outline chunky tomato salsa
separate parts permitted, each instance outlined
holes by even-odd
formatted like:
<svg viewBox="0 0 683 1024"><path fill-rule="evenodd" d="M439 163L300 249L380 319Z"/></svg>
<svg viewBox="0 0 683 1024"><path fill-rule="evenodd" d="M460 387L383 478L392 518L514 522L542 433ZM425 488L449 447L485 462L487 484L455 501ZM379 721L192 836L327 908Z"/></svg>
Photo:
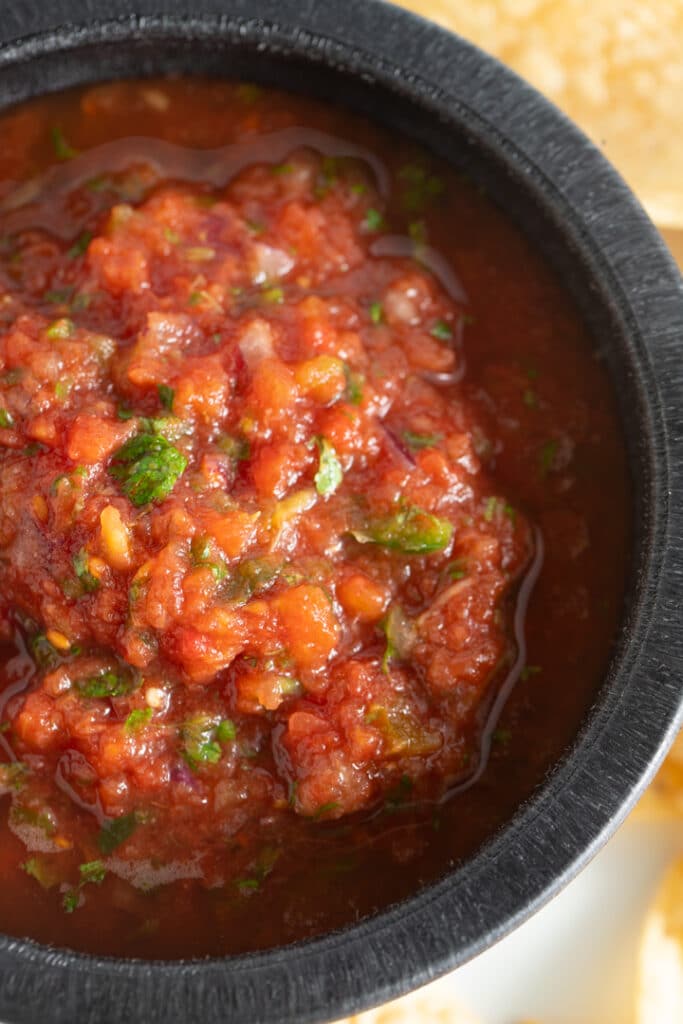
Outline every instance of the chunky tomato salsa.
<svg viewBox="0 0 683 1024"><path fill-rule="evenodd" d="M0 929L96 951L169 956L248 949L309 935L367 913L428 879L485 838L539 780L576 727L604 666L616 621L626 538L624 462L607 382L570 305L540 261L480 193L426 155L336 111L247 85L162 81L106 85L37 101L2 116L5 154L0 160L0 623L5 644L0 709L3 877L18 880L13 896L0 895Z"/></svg>

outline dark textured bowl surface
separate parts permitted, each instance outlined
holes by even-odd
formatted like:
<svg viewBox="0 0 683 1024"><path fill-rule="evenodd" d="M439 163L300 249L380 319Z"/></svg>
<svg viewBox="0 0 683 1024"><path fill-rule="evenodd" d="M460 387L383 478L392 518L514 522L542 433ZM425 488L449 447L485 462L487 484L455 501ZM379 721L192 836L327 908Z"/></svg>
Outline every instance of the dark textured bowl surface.
<svg viewBox="0 0 683 1024"><path fill-rule="evenodd" d="M117 76L179 71L248 78L337 100L412 136L478 179L517 221L563 277L586 318L607 361L619 398L635 492L632 568L620 634L600 695L573 747L532 800L467 863L407 901L343 931L297 945L230 959L168 964L95 958L42 947L29 941L0 938L0 1018L6 1022L98 1022L281 1024L331 1020L422 984L483 950L537 909L586 863L621 821L655 770L679 723L683 687L683 395L683 365L677 349L683 339L683 285L654 228L618 176L586 138L542 98L494 60L438 28L375 0L146 0L12 0L0 18L0 106L64 86Z"/></svg>

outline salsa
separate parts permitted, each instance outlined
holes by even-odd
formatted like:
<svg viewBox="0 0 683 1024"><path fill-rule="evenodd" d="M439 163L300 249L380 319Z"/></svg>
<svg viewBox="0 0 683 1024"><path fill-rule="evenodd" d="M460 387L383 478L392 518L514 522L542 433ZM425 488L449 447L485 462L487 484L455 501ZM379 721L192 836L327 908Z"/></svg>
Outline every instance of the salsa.
<svg viewBox="0 0 683 1024"><path fill-rule="evenodd" d="M0 160L0 620L4 649L0 683L1 930L94 952L168 957L239 952L305 937L354 920L414 890L484 842L537 785L575 732L605 668L619 615L628 536L625 456L607 376L572 305L541 260L481 191L408 142L336 109L250 85L190 79L103 84L33 101L0 116L5 143Z"/></svg>

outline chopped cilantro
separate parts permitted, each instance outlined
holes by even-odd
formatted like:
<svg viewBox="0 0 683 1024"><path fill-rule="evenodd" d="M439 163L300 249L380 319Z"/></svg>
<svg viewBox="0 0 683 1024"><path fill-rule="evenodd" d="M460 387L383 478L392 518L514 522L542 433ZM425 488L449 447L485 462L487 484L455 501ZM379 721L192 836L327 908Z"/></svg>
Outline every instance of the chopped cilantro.
<svg viewBox="0 0 683 1024"><path fill-rule="evenodd" d="M403 438L410 448L417 450L430 447L433 447L443 439L443 435L438 433L428 434L421 434L415 433L406 429L403 433Z"/></svg>
<svg viewBox="0 0 683 1024"><path fill-rule="evenodd" d="M282 304L284 301L284 292L282 288L278 286L273 287L269 287L263 290L261 294L264 301L269 304Z"/></svg>
<svg viewBox="0 0 683 1024"><path fill-rule="evenodd" d="M394 604L389 609L381 625L386 638L386 647L382 662L383 673L388 674L390 662L395 658L404 659L414 641L414 628L402 609L399 605Z"/></svg>
<svg viewBox="0 0 683 1024"><path fill-rule="evenodd" d="M213 546L209 537L205 535L200 535L193 538L191 545L191 554L193 565L197 567L204 567L209 568L216 580L224 579L227 574L228 570L224 561L220 556L213 553Z"/></svg>
<svg viewBox="0 0 683 1024"><path fill-rule="evenodd" d="M84 863L79 866L79 871L82 883L88 883L101 884L106 876L106 870L105 866L101 860L95 860L90 862Z"/></svg>
<svg viewBox="0 0 683 1024"><path fill-rule="evenodd" d="M89 557L86 549L82 547L72 560L74 570L79 580L84 591L90 593L95 591L99 588L100 584L99 580L89 571Z"/></svg>
<svg viewBox="0 0 683 1024"><path fill-rule="evenodd" d="M453 534L453 525L447 520L436 516L416 506L409 506L400 509L390 516L372 521L364 530L352 530L352 535L362 543L372 543L408 554L424 554L445 549L449 544Z"/></svg>
<svg viewBox="0 0 683 1024"><path fill-rule="evenodd" d="M452 332L451 328L447 322L443 320L437 320L431 329L430 334L435 338L439 340L446 341L452 339Z"/></svg>
<svg viewBox="0 0 683 1024"><path fill-rule="evenodd" d="M119 697L129 693L136 687L136 680L134 676L117 675L114 671L108 670L97 676L86 679L82 682L78 681L74 684L82 697L95 699Z"/></svg>
<svg viewBox="0 0 683 1024"><path fill-rule="evenodd" d="M427 238L427 229L424 220L418 220L410 223L408 229L409 237L418 245L422 245L426 244Z"/></svg>
<svg viewBox="0 0 683 1024"><path fill-rule="evenodd" d="M540 453L541 472L544 477L547 474L553 469L558 449L558 443L556 439L551 439L542 446Z"/></svg>
<svg viewBox="0 0 683 1024"><path fill-rule="evenodd" d="M73 387L73 382L70 378L66 378L55 383L55 396L59 402L63 401L67 398Z"/></svg>
<svg viewBox="0 0 683 1024"><path fill-rule="evenodd" d="M41 669L54 667L57 663L57 655L55 650L47 639L46 634L41 632L32 636L29 642L29 647L34 661Z"/></svg>
<svg viewBox="0 0 683 1024"><path fill-rule="evenodd" d="M216 729L216 739L222 744L235 740L237 733L236 727L233 721L229 719L222 719L219 723Z"/></svg>
<svg viewBox="0 0 683 1024"><path fill-rule="evenodd" d="M66 339L72 336L75 329L74 322L67 318L61 318L54 321L47 327L46 332L47 337L51 340Z"/></svg>
<svg viewBox="0 0 683 1024"><path fill-rule="evenodd" d="M273 174L278 175L285 175L290 173L293 169L293 165L290 163L283 163L272 166L271 170Z"/></svg>
<svg viewBox="0 0 683 1024"><path fill-rule="evenodd" d="M466 577L467 573L467 569L465 561L462 559L457 559L448 564L445 569L445 572L452 581L457 581Z"/></svg>
<svg viewBox="0 0 683 1024"><path fill-rule="evenodd" d="M51 130L51 139L54 152L58 160L65 161L71 159L78 155L78 151L69 144L64 135L62 129L58 126L54 126Z"/></svg>
<svg viewBox="0 0 683 1024"><path fill-rule="evenodd" d="M378 325L382 322L384 317L383 308L379 301L373 301L369 308L370 319L373 324Z"/></svg>
<svg viewBox="0 0 683 1024"><path fill-rule="evenodd" d="M181 241L179 234L174 230L167 226L164 226L163 231L164 236L165 240L169 242L169 244L176 245Z"/></svg>
<svg viewBox="0 0 683 1024"><path fill-rule="evenodd" d="M252 104L256 102L263 94L262 88L256 84L252 83L242 83L237 86L236 93L239 98L245 103Z"/></svg>
<svg viewBox="0 0 683 1024"><path fill-rule="evenodd" d="M241 893L247 893L257 891L260 887L260 881L255 878L250 878L246 879L241 879L236 881L236 886Z"/></svg>
<svg viewBox="0 0 683 1024"><path fill-rule="evenodd" d="M49 889L55 886L60 880L60 874L56 864L44 857L38 856L33 856L21 865L24 871L36 880L45 889Z"/></svg>
<svg viewBox="0 0 683 1024"><path fill-rule="evenodd" d="M312 816L315 821L326 815L336 810L341 806L337 801L331 801L321 805L317 808Z"/></svg>
<svg viewBox="0 0 683 1024"><path fill-rule="evenodd" d="M220 723L211 715L200 712L187 719L181 729L181 738L183 746L183 756L192 769L196 769L204 764L215 764L220 760L222 752L220 744L217 740L217 734Z"/></svg>
<svg viewBox="0 0 683 1024"><path fill-rule="evenodd" d="M175 395L175 391L169 386L165 384L159 384L157 388L159 399L162 406L169 411L172 411L173 404Z"/></svg>
<svg viewBox="0 0 683 1024"><path fill-rule="evenodd" d="M408 775L402 775L397 784L387 795L385 805L385 811L392 813L399 809L405 804L411 793L413 788L413 782Z"/></svg>
<svg viewBox="0 0 683 1024"><path fill-rule="evenodd" d="M366 215L364 225L368 231L375 232L380 231L384 226L384 217L376 208L368 208Z"/></svg>
<svg viewBox="0 0 683 1024"><path fill-rule="evenodd" d="M117 407L117 418L122 421L127 421L133 418L136 415L132 409L122 406Z"/></svg>
<svg viewBox="0 0 683 1024"><path fill-rule="evenodd" d="M525 681L531 677L538 674L542 672L541 666L537 665L526 665L522 670L520 674L520 678Z"/></svg>
<svg viewBox="0 0 683 1024"><path fill-rule="evenodd" d="M399 178L403 184L403 189L401 198L404 208L410 212L419 213L423 211L427 205L439 197L444 192L444 182L437 176L430 173L426 167L417 163L405 165L399 172Z"/></svg>
<svg viewBox="0 0 683 1024"><path fill-rule="evenodd" d="M189 296L188 300L188 304L192 306L196 306L202 302L204 296L201 291L192 291Z"/></svg>
<svg viewBox="0 0 683 1024"><path fill-rule="evenodd" d="M319 468L315 475L314 480L317 492L323 496L334 493L342 482L343 476L343 470L334 446L324 437L319 437L315 439L319 450Z"/></svg>
<svg viewBox="0 0 683 1024"><path fill-rule="evenodd" d="M235 461L244 461L249 459L250 455L250 443L248 439L240 438L230 435L225 434L220 437L216 443L219 450L228 455Z"/></svg>
<svg viewBox="0 0 683 1024"><path fill-rule="evenodd" d="M46 291L42 299L51 304L61 305L70 303L74 289L69 288Z"/></svg>
<svg viewBox="0 0 683 1024"><path fill-rule="evenodd" d="M98 838L98 845L101 852L108 856L131 836L138 824L138 818L135 811L117 818L111 819L101 828Z"/></svg>
<svg viewBox="0 0 683 1024"><path fill-rule="evenodd" d="M364 379L363 375L355 372L345 362L344 367L344 372L346 379L346 384L345 397L352 405L360 405L363 400L363 389Z"/></svg>
<svg viewBox="0 0 683 1024"><path fill-rule="evenodd" d="M106 189L110 188L112 184L111 179L104 175L100 175L86 181L86 186L90 191L97 192L105 191Z"/></svg>
<svg viewBox="0 0 683 1024"><path fill-rule="evenodd" d="M68 250L67 255L69 259L75 259L85 254L86 251L93 237L91 232L86 231L82 233L73 245Z"/></svg>
<svg viewBox="0 0 683 1024"><path fill-rule="evenodd" d="M483 516L486 522L491 522L495 514L498 503L498 498L494 496L490 496L486 501Z"/></svg>
<svg viewBox="0 0 683 1024"><path fill-rule="evenodd" d="M63 908L66 913L72 913L77 909L81 902L82 898L80 887L68 889L64 894L62 900L62 904Z"/></svg>
<svg viewBox="0 0 683 1024"><path fill-rule="evenodd" d="M85 885L89 883L98 885L102 884L106 875L106 870L105 866L101 860L96 860L79 865L79 870L80 880L77 886L72 887L65 892L62 903L64 909L68 914L73 912L82 904L82 891Z"/></svg>
<svg viewBox="0 0 683 1024"><path fill-rule="evenodd" d="M149 723L153 715L153 709L150 707L142 709L135 709L129 713L125 721L124 726L125 730L129 732L134 732Z"/></svg>
<svg viewBox="0 0 683 1024"><path fill-rule="evenodd" d="M525 405L529 408L537 408L539 403L538 402L538 398L536 393L533 389L527 388L523 393L523 401Z"/></svg>
<svg viewBox="0 0 683 1024"><path fill-rule="evenodd" d="M187 466L187 458L162 436L148 433L140 433L125 443L115 454L110 464L109 472L112 477L121 483L123 491L132 503L137 507L153 502L164 501Z"/></svg>
<svg viewBox="0 0 683 1024"><path fill-rule="evenodd" d="M6 408L0 408L0 427L7 429L11 429L14 425L14 420L12 416Z"/></svg>
<svg viewBox="0 0 683 1024"><path fill-rule="evenodd" d="M21 762L16 761L7 763L0 764L0 788L19 790L23 786L28 770L27 766ZM10 722L4 722L2 732L6 732L10 727Z"/></svg>
<svg viewBox="0 0 683 1024"><path fill-rule="evenodd" d="M94 295L86 292L78 292L74 297L71 304L72 311L79 312L86 310L90 305Z"/></svg>
<svg viewBox="0 0 683 1024"><path fill-rule="evenodd" d="M10 818L14 823L27 825L34 828L39 828L48 837L54 836L56 829L55 823L49 813L40 811L32 807L21 805L15 803L11 806L10 813Z"/></svg>

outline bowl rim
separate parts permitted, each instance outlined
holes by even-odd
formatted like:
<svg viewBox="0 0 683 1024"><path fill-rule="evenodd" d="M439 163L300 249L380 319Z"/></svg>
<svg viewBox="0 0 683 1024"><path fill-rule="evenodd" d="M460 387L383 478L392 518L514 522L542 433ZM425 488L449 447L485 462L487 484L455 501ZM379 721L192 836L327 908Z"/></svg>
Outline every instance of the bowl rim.
<svg viewBox="0 0 683 1024"><path fill-rule="evenodd" d="M494 837L461 867L397 905L338 932L263 952L199 961L122 960L52 949L29 940L0 937L0 1010L7 1020L35 1020L52 1008L51 1020L224 1020L228 1010L234 1024L301 1024L341 1017L416 987L461 964L517 926L574 877L616 829L654 774L683 717L683 641L680 610L683 579L683 372L675 347L683 332L683 282L658 233L614 169L574 125L514 73L464 40L406 11L377 0L346 0L342 16L335 0L112 0L98 6L90 0L58 0L45 8L40 0L21 0L10 7L0 26L0 69L45 53L110 38L124 40L139 32L163 39L235 34L312 59L312 47L320 59L373 77L380 86L456 117L491 148L506 152L511 171L529 176L566 222L566 236L600 277L634 353L647 399L643 413L644 445L653 469L645 570L634 612L623 632L620 664L606 684L606 694L573 747L535 797Z"/></svg>

